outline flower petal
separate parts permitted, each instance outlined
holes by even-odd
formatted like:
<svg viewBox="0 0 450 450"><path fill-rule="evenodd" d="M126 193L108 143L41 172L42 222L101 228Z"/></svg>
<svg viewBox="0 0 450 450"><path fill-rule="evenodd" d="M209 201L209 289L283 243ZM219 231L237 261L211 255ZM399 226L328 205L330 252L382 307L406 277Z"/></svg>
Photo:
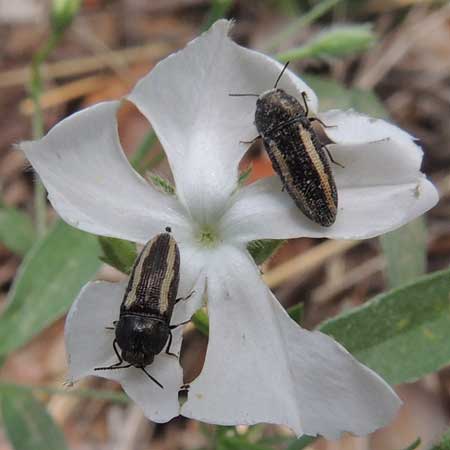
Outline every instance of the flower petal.
<svg viewBox="0 0 450 450"><path fill-rule="evenodd" d="M182 370L177 359L163 353L155 356L155 360L146 370L163 385L163 390L149 379L141 370L134 367L116 370L94 371L95 367L108 367L118 361L113 349L114 331L108 329L119 316L119 311L126 285L121 283L93 282L85 286L72 306L66 321L65 332L66 347L68 355L69 373L69 380L74 381L89 375L100 376L118 381L127 393L143 410L145 415L152 420L158 422L165 422L179 414L178 390L182 383ZM181 345L181 329L174 329L171 349L173 353L178 353Z"/></svg>
<svg viewBox="0 0 450 450"><path fill-rule="evenodd" d="M395 229L405 224L424 213L438 202L438 194L432 183L427 180L423 174L418 173L415 181L403 184L360 187L338 187L339 199L339 207L336 222L332 227L322 227L307 219L296 206L288 194L282 190L281 181L276 177L270 177L256 182L237 193L233 204L220 221L221 235L224 240L244 243L258 239L285 239L299 237L319 237L337 239L364 239L374 237Z"/></svg>
<svg viewBox="0 0 450 450"><path fill-rule="evenodd" d="M213 25L209 31L193 41L183 50L165 59L137 84L129 97L152 124L167 154L175 178L178 195L199 222L210 223L220 214L236 184L238 164L248 146L239 142L254 139L258 135L254 125L255 97L230 97L229 93L261 93L271 88L280 72L282 65L265 55L239 46L229 39L228 34L231 23L222 19ZM300 99L302 90L307 92L311 110L317 110L317 100L313 91L291 72L286 71L278 85Z"/></svg>
<svg viewBox="0 0 450 450"><path fill-rule="evenodd" d="M187 223L176 199L155 190L132 169L123 152L118 137L116 115L120 102L104 102L74 114L57 125L41 140L32 142L22 142L20 146L41 178L48 191L51 203L64 220L75 227L97 234L123 238L143 243L169 225L179 234L186 233Z"/></svg>
<svg viewBox="0 0 450 450"><path fill-rule="evenodd" d="M217 262L208 274L208 306L210 318L210 333L205 365L200 375L191 385L188 400L182 407L182 415L200 420L224 425L266 423L286 424L298 434L321 435L333 439L337 438L343 430L359 435L363 435L387 424L393 417L401 402L391 388L375 373L355 360L344 348L329 337L319 332L305 331L292 320L260 279L257 268L243 250L225 246L220 252Z"/></svg>

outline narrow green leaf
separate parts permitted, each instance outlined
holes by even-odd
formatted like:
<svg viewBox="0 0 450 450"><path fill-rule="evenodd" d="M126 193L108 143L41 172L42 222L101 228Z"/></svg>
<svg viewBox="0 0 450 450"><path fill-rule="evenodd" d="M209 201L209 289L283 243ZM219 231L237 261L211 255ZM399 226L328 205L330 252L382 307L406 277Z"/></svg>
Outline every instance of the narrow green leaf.
<svg viewBox="0 0 450 450"><path fill-rule="evenodd" d="M342 0L323 0L318 3L306 13L300 16L289 25L284 27L282 31L276 35L269 41L265 47L267 51L271 51L276 50L278 46L287 40L292 36L297 33L303 28L313 23L329 11Z"/></svg>
<svg viewBox="0 0 450 450"><path fill-rule="evenodd" d="M9 249L19 255L23 256L32 246L35 239L35 234L32 222L29 216L22 212L14 208L5 207L0 205L0 242L4 244Z"/></svg>
<svg viewBox="0 0 450 450"><path fill-rule="evenodd" d="M450 430L448 430L442 437L439 443L433 446L431 450L450 450Z"/></svg>
<svg viewBox="0 0 450 450"><path fill-rule="evenodd" d="M390 384L414 381L426 374L433 372L450 363L450 269L425 276L414 282L380 295L363 305L326 322L319 329L333 337L358 359L381 375Z"/></svg>
<svg viewBox="0 0 450 450"><path fill-rule="evenodd" d="M61 431L57 426L42 404L35 399L31 393L25 391L8 388L0 391L1 412L6 433L14 449L19 450L62 450L67 449L63 435Z"/></svg>
<svg viewBox="0 0 450 450"><path fill-rule="evenodd" d="M284 62L307 58L342 57L363 53L373 46L376 41L376 37L370 25L367 24L363 25L355 25L335 26L323 31L302 46L285 51L276 55L277 60Z"/></svg>
<svg viewBox="0 0 450 450"><path fill-rule="evenodd" d="M397 287L412 281L419 276L425 273L426 263L426 249L427 233L424 219L421 217L399 229L381 236L380 240L386 261L386 274L391 288Z"/></svg>
<svg viewBox="0 0 450 450"><path fill-rule="evenodd" d="M280 247L287 241L281 240L262 239L260 240L252 241L247 245L247 249L253 258L256 264L259 265L266 261L270 257L277 251L281 248Z"/></svg>
<svg viewBox="0 0 450 450"><path fill-rule="evenodd" d="M93 399L104 400L117 403L127 404L131 401L127 395L122 392L93 389L85 389L57 388L49 386L24 385L1 381L0 384L0 392L4 390L11 389L29 392L32 393L42 393L52 395L68 396Z"/></svg>
<svg viewBox="0 0 450 450"><path fill-rule="evenodd" d="M405 450L414 450L421 445L421 440L419 436L414 442L404 449Z"/></svg>
<svg viewBox="0 0 450 450"><path fill-rule="evenodd" d="M101 260L122 272L126 274L129 274L137 255L136 245L132 242L116 238L99 236L98 240L102 250Z"/></svg>
<svg viewBox="0 0 450 450"><path fill-rule="evenodd" d="M324 111L335 108L343 110L353 108L358 111L376 117L382 118L387 117L386 110L376 96L372 91L363 90L355 88L346 88L341 84L333 80L322 77L310 75L301 76L305 81L318 95L320 99L320 109Z"/></svg>
<svg viewBox="0 0 450 450"><path fill-rule="evenodd" d="M93 236L75 229L59 221L42 240L38 241L25 258L9 295L7 308L0 318L0 355L5 354L25 344L34 336L51 323L65 314L81 288L95 273L100 264L98 256L99 250L97 239Z"/></svg>
<svg viewBox="0 0 450 450"><path fill-rule="evenodd" d="M156 188L167 194L171 195L175 195L176 191L175 192L175 187L167 180L159 175L153 174L150 173L148 176L150 180Z"/></svg>
<svg viewBox="0 0 450 450"><path fill-rule="evenodd" d="M244 169L239 175L238 182L238 186L240 187L244 186L246 182L249 178L251 174L253 169L253 165L250 163L247 168Z"/></svg>

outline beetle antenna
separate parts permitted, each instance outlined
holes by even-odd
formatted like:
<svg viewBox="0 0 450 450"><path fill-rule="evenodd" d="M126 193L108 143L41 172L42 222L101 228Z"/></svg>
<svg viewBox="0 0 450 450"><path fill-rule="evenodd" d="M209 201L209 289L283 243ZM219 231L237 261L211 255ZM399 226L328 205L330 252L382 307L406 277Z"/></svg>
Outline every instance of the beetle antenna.
<svg viewBox="0 0 450 450"><path fill-rule="evenodd" d="M257 94L229 94L229 96L236 97L242 97L246 96L259 97L259 95Z"/></svg>
<svg viewBox="0 0 450 450"><path fill-rule="evenodd" d="M130 365L122 366L114 366L104 367L94 368L95 371L106 370L108 370L123 369L132 367L132 364L128 364Z"/></svg>
<svg viewBox="0 0 450 450"><path fill-rule="evenodd" d="M273 89L276 89L279 82L282 76L290 62L291 61L287 61L280 73L276 81Z"/></svg>
<svg viewBox="0 0 450 450"><path fill-rule="evenodd" d="M146 371L144 367L140 367L141 370L155 383L162 389L164 389L163 385L160 383Z"/></svg>

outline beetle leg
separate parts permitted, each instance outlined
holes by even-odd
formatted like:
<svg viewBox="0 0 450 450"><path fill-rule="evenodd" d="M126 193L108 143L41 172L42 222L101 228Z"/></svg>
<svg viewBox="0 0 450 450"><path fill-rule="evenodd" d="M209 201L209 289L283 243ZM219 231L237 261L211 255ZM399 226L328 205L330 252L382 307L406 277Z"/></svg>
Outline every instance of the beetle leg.
<svg viewBox="0 0 450 450"><path fill-rule="evenodd" d="M182 297L178 298L175 300L175 304L176 304L180 301L182 301L180 300L187 301L190 297L191 299L192 295L196 292L195 291L194 289L193 291L191 291L187 297Z"/></svg>
<svg viewBox="0 0 450 450"><path fill-rule="evenodd" d="M309 108L307 102L308 97L306 92L304 90L301 94L303 99L305 112L305 115L308 116L309 110Z"/></svg>
<svg viewBox="0 0 450 450"><path fill-rule="evenodd" d="M324 145L321 147L324 148L328 156L331 161L332 162L336 165L337 165L342 168L345 168L345 166L338 162L334 160L331 154L331 153L328 148Z"/></svg>
<svg viewBox="0 0 450 450"><path fill-rule="evenodd" d="M178 327L186 324L190 322L192 320L187 320L187 321L180 323L176 325L170 325L170 330L174 329Z"/></svg>
<svg viewBox="0 0 450 450"><path fill-rule="evenodd" d="M174 356L174 357L178 358L178 355L174 354L175 353L170 352L170 349L172 342L173 337L172 334L171 330L169 330L169 335L168 344L166 348L165 353L170 356Z"/></svg>
<svg viewBox="0 0 450 450"><path fill-rule="evenodd" d="M327 125L320 119L316 117L312 117L308 119L312 122L312 121L316 121L320 123L324 128L335 128L338 126L336 125Z"/></svg>
<svg viewBox="0 0 450 450"><path fill-rule="evenodd" d="M102 367L94 368L94 370L110 370L117 369L128 368L132 366L132 364L131 364L123 366L120 365L124 362L117 348L117 343L116 338L113 342L113 347L116 355L119 361L118 362L107 367Z"/></svg>
<svg viewBox="0 0 450 450"><path fill-rule="evenodd" d="M156 384L162 389L164 389L163 385L160 383L146 371L144 367L140 367L141 370Z"/></svg>
<svg viewBox="0 0 450 450"><path fill-rule="evenodd" d="M257 141L257 140L261 138L261 136L259 135L250 141L240 141L241 144L250 144L250 145Z"/></svg>

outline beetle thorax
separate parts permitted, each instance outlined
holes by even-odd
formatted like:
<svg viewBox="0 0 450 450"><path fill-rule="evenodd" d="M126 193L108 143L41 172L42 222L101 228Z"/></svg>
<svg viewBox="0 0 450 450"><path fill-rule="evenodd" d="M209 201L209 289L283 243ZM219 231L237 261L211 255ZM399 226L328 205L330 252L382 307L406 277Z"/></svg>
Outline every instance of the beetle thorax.
<svg viewBox="0 0 450 450"><path fill-rule="evenodd" d="M255 124L259 133L263 136L270 130L296 117L305 116L305 111L301 104L295 97L291 96L281 89L272 89L265 92L257 99L255 117Z"/></svg>

